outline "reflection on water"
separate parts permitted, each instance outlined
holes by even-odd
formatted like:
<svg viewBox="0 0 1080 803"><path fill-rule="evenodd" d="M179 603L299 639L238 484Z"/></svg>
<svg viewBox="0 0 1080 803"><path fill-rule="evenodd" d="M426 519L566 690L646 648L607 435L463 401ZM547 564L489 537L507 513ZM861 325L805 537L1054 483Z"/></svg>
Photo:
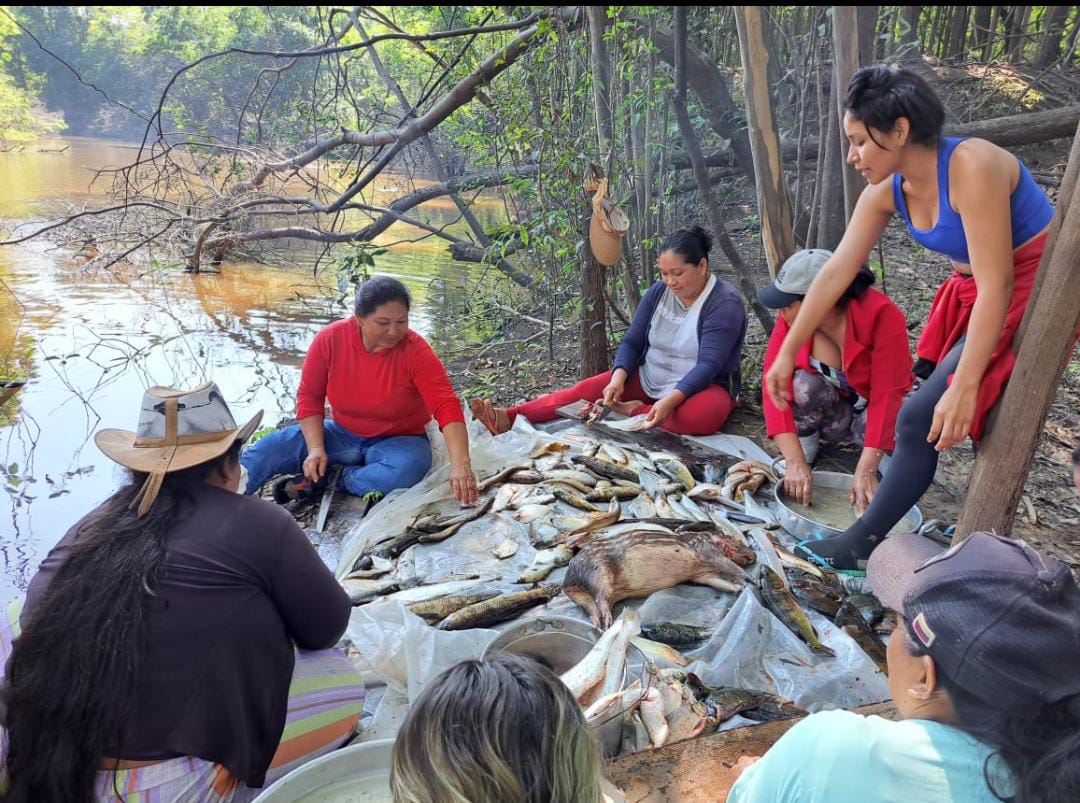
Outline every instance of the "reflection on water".
<svg viewBox="0 0 1080 803"><path fill-rule="evenodd" d="M93 445L93 433L103 427L133 428L143 388L156 383L189 388L211 379L218 383L239 421L262 407L269 423L293 414L300 367L307 347L321 326L350 313L349 302L331 274L311 275L313 251L288 254L300 267L286 269L247 264L227 264L219 275L190 276L179 271L122 265L107 271L89 269L83 258L40 240L0 249L0 378L29 378L27 386L0 408L0 588L0 603L6 603L25 585L52 544L81 516L113 492L122 475ZM491 334L483 319L469 314L477 299L492 294L492 279L482 266L453 262L441 243L429 241L397 246L377 260L376 271L401 277L413 295L412 327L426 336L440 353ZM133 151L121 145L74 138L66 153L0 155L0 227L8 231L19 221L93 200L87 168L130 161ZM434 202L419 212L427 222L452 223L458 215L451 204ZM498 200L480 199L473 208L486 223L499 218L502 208ZM386 244L416 235L398 225L379 238Z"/></svg>

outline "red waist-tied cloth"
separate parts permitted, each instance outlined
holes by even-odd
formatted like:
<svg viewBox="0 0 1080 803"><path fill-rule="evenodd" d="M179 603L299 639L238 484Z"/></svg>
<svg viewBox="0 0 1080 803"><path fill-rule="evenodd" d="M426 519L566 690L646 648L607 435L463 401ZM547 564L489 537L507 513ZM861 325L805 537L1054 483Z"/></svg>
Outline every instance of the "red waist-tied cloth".
<svg viewBox="0 0 1080 803"><path fill-rule="evenodd" d="M1027 306L1036 274L1048 237L1045 232L1014 252L1014 272L1012 296L1000 336L980 383L977 396L976 412L971 429L971 439L977 443L982 437L987 415L996 403L1013 369L1016 360L1011 348L1013 339L1018 330ZM960 339L966 335L977 292L976 282L972 276L954 272L940 287L933 301L926 324L918 342L916 351L919 358L938 364ZM954 375L949 376L950 385Z"/></svg>

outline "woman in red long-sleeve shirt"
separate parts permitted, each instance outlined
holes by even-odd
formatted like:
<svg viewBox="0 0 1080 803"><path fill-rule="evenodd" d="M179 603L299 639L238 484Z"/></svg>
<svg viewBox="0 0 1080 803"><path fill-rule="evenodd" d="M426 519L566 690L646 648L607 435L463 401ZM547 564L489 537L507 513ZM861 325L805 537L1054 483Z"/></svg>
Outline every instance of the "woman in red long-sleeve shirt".
<svg viewBox="0 0 1080 803"><path fill-rule="evenodd" d="M873 289L874 275L864 266L834 307L799 350L789 385L794 403L781 411L767 392L762 393L768 435L773 438L785 458L785 493L805 504L811 503L813 454L807 454L806 441L851 439L863 446L849 498L860 511L870 503L877 489L879 464L885 453L894 450L896 420L901 404L914 379L905 316L885 295ZM797 252L783 264L775 282L757 293L763 304L780 312L767 348L764 371L769 372L815 276L833 254L820 248Z"/></svg>
<svg viewBox="0 0 1080 803"><path fill-rule="evenodd" d="M246 493L254 493L274 475L302 473L309 484L322 481L330 464L344 465L340 481L346 491L356 496L381 495L418 483L430 468L433 455L424 429L432 416L437 420L447 444L451 466L449 481L454 496L463 504L473 504L477 497L476 479L471 467L467 433L461 405L440 360L424 339L408 327L410 296L402 283L390 277L377 276L365 282L357 292L354 317L331 324L316 336L304 361L297 406L298 424L265 436L245 451L241 461L248 473ZM331 419L324 419L325 401L330 403Z"/></svg>

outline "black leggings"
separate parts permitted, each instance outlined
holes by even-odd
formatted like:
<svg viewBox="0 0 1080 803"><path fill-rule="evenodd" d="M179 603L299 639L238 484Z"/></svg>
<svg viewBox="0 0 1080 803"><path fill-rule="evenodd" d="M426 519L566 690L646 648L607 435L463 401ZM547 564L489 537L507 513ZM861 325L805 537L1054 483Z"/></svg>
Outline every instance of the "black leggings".
<svg viewBox="0 0 1080 803"><path fill-rule="evenodd" d="M933 371L921 387L903 403L896 422L896 447L887 471L871 503L859 521L870 535L884 536L897 524L930 486L937 466L939 454L927 439L933 420L935 406L947 389L949 375L955 372L965 341L960 339Z"/></svg>

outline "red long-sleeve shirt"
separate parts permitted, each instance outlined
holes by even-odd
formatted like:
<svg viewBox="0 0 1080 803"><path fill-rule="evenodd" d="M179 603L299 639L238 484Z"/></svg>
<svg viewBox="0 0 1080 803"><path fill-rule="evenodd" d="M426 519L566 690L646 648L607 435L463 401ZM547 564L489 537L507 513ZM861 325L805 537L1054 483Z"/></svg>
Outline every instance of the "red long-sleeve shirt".
<svg viewBox="0 0 1080 803"><path fill-rule="evenodd" d="M461 404L452 387L443 364L426 341L412 330L393 348L372 353L364 346L356 320L352 317L330 324L316 336L305 358L298 392L297 419L324 413L325 400L329 400L334 421L362 438L423 434L428 420L434 416L441 429L451 422L464 422Z"/></svg>
<svg viewBox="0 0 1080 803"><path fill-rule="evenodd" d="M867 400L865 446L890 451L894 448L896 419L905 394L913 384L912 362L907 335L906 320L900 309L882 293L871 288L846 306L846 329L842 352L843 370L850 385L859 395ZM762 394L768 437L796 431L792 407L782 411L777 408L766 390ZM783 318L778 318L767 348L764 367L766 373L770 369L789 330ZM796 361L796 368L814 372L809 363L812 342L811 338L799 350Z"/></svg>

